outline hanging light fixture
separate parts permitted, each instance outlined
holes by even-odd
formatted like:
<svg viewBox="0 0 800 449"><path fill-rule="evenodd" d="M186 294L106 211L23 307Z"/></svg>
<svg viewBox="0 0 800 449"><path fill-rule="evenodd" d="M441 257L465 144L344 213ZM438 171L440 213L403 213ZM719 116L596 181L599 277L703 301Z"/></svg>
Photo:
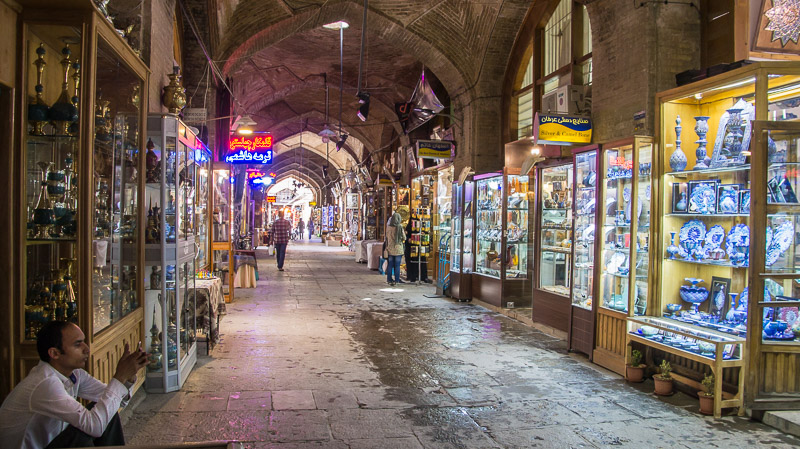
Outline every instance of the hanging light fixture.
<svg viewBox="0 0 800 449"><path fill-rule="evenodd" d="M238 117L234 122L231 128L232 130L241 135L249 135L254 133L254 129L257 125L257 122L253 120L249 114L245 114Z"/></svg>
<svg viewBox="0 0 800 449"><path fill-rule="evenodd" d="M366 92L359 92L357 95L360 104L357 115L361 121L366 121L368 117L369 112L370 100L370 94Z"/></svg>
<svg viewBox="0 0 800 449"><path fill-rule="evenodd" d="M357 96L360 105L358 109L357 115L361 121L366 121L369 113L370 97L369 93L361 90L362 88L361 84L363 71L366 35L367 18L368 4L368 0L364 0L363 17L361 35L360 60L359 64L358 85L357 83L358 91Z"/></svg>

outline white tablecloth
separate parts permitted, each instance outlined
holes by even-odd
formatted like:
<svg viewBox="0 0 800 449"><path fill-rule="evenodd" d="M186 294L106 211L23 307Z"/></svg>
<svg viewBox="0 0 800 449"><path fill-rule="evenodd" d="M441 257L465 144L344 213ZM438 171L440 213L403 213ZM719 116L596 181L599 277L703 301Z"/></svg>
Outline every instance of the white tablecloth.
<svg viewBox="0 0 800 449"><path fill-rule="evenodd" d="M354 245L355 258L355 262L360 263L366 261L366 256L367 256L365 247L361 244L365 241L356 241Z"/></svg>

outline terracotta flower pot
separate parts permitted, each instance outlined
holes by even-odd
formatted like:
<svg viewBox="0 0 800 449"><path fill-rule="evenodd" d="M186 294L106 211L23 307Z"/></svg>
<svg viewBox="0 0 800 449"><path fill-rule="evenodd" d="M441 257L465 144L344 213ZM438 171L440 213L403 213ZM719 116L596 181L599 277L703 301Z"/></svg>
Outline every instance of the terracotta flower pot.
<svg viewBox="0 0 800 449"><path fill-rule="evenodd" d="M706 415L713 415L714 411L714 396L709 396L703 391L699 391L698 394L700 409L700 413Z"/></svg>
<svg viewBox="0 0 800 449"><path fill-rule="evenodd" d="M653 376L655 387L655 391L654 391L656 395L665 396L671 395L673 392L673 381L671 378L667 379L663 379L660 374Z"/></svg>
<svg viewBox="0 0 800 449"><path fill-rule="evenodd" d="M638 383L643 382L644 372L646 365L641 364L635 367L630 365L626 365L626 378L628 382Z"/></svg>

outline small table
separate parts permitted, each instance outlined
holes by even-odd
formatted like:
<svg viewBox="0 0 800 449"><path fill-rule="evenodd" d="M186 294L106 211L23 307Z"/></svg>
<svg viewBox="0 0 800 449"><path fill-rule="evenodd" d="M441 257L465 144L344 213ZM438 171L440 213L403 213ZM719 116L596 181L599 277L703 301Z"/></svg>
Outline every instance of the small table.
<svg viewBox="0 0 800 449"><path fill-rule="evenodd" d="M195 284L194 291L196 295L196 305L198 329L204 329L207 343L207 354L219 340L219 328L220 314L225 314L225 308L224 297L222 291L222 281L219 277L209 279L195 279ZM192 289L188 289L190 294Z"/></svg>

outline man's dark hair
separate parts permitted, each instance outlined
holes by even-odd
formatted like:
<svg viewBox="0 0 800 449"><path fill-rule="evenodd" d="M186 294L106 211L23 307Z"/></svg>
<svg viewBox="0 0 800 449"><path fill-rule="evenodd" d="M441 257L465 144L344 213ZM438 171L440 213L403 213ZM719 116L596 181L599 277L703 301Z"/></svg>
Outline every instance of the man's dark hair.
<svg viewBox="0 0 800 449"><path fill-rule="evenodd" d="M72 323L65 321L50 321L43 326L41 330L37 334L37 350L41 361L50 362L50 357L48 353L49 348L54 347L63 352L62 330Z"/></svg>
<svg viewBox="0 0 800 449"><path fill-rule="evenodd" d="M284 218L284 211L280 210L279 209L278 213L277 213L279 218L282 219Z"/></svg>

